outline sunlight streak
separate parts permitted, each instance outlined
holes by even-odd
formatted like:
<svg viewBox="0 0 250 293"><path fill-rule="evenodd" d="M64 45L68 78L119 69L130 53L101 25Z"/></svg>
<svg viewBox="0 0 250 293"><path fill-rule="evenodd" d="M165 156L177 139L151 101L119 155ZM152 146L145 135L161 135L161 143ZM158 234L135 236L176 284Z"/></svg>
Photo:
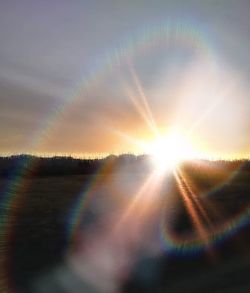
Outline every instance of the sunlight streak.
<svg viewBox="0 0 250 293"><path fill-rule="evenodd" d="M141 104L138 100L137 94L132 91L132 89L127 86L124 86L126 95L128 96L130 100L133 104L138 113L149 128L155 135L157 132L157 131L154 125L151 120L148 116L143 105L141 105Z"/></svg>
<svg viewBox="0 0 250 293"><path fill-rule="evenodd" d="M190 197L190 193L185 183L178 173L175 170L174 174L177 184L179 190L186 208L189 215L190 216L194 226L196 229L199 235L204 242L208 244L209 236L209 235L200 218L192 201Z"/></svg>
<svg viewBox="0 0 250 293"><path fill-rule="evenodd" d="M125 224L126 221L131 215L144 201L143 197L144 197L149 187L152 183L154 179L154 174L152 173L145 181L139 189L135 195L134 194L129 205L122 216L117 225L115 229L119 229L120 226Z"/></svg>
<svg viewBox="0 0 250 293"><path fill-rule="evenodd" d="M140 81L138 76L136 72L135 73L135 69L131 64L130 69L130 71L132 75L134 83L135 83L137 91L138 91L139 95L140 98L148 115L153 126L157 133L158 128L157 126L150 107L148 103L148 100L146 96L145 91L142 86L141 81Z"/></svg>
<svg viewBox="0 0 250 293"><path fill-rule="evenodd" d="M131 100L136 107L139 112L143 117L155 135L159 134L158 133L158 128L154 119L153 114L149 105L147 99L145 92L142 86L138 76L136 73L134 68L130 62L129 69L131 74L138 93L138 97L137 99L137 95L132 95L130 94L129 96Z"/></svg>
<svg viewBox="0 0 250 293"><path fill-rule="evenodd" d="M206 222L209 226L210 227L212 227L212 223L210 219L209 218L208 214L204 207L203 207L199 201L198 196L193 192L193 188L191 187L189 182L187 181L186 177L185 177L179 167L178 172L178 174L183 182L183 185L185 185L190 196L190 198L195 204L201 214Z"/></svg>
<svg viewBox="0 0 250 293"><path fill-rule="evenodd" d="M132 144L136 149L137 150L133 153L136 153L138 149L141 154L141 151L145 150L146 146L146 143L141 139L139 139L133 136L121 131L121 130L116 129L112 129L112 132L119 136L127 142Z"/></svg>
<svg viewBox="0 0 250 293"><path fill-rule="evenodd" d="M208 214L213 215L213 218L219 219L221 217L222 213L221 209L219 212L217 205L216 207L214 204L211 204L210 198L206 196L207 197L202 196L201 191L197 190L197 183L195 187L194 184L191 183L187 175L185 174L184 176L184 172L179 168L178 171L189 190L191 195L192 195L193 199L196 203L198 208L199 208L201 213L202 213L208 224L212 227L214 226L211 220L208 216ZM206 210L203 205L202 207L201 201L205 202ZM197 194L200 194L199 200Z"/></svg>
<svg viewBox="0 0 250 293"><path fill-rule="evenodd" d="M145 223L150 214L154 212L154 211L159 205L160 190L162 186L163 179L166 178L162 175L161 177L157 172L152 172L147 178L137 192L132 196L131 201L128 205L121 217L119 221L114 230L116 231L118 229L123 225L125 225L130 219L136 215L137 220L143 220Z"/></svg>

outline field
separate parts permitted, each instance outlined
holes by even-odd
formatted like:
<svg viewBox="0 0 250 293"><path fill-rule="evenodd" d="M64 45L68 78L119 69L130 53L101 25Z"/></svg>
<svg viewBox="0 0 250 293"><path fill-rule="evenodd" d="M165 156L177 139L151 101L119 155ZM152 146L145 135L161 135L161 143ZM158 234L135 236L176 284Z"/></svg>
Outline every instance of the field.
<svg viewBox="0 0 250 293"><path fill-rule="evenodd" d="M249 274L250 270L250 235L249 231L250 181L250 172L239 164L233 169L221 167L217 162L208 166L196 168L184 165L181 171L187 182L179 181L172 174L162 178L161 187L146 185L144 192L140 188L148 178L148 172L134 173L131 170L84 175L79 174L73 175L26 176L13 188L9 204L1 204L2 233L1 238L1 251L4 256L4 267L5 287L15 288L16 292L98 292L107 285L108 291L139 292L247 292L250 286ZM170 227L172 238L178 241L170 246L162 230L162 221ZM192 185L195 196L190 202L184 198L188 189L187 185ZM10 178L1 178L0 185L2 197ZM131 199L140 193L140 198L135 201ZM197 240L199 236L203 244L199 246ZM119 231L110 234L116 227ZM184 189L184 197L180 193ZM101 259L107 259L107 263Z"/></svg>

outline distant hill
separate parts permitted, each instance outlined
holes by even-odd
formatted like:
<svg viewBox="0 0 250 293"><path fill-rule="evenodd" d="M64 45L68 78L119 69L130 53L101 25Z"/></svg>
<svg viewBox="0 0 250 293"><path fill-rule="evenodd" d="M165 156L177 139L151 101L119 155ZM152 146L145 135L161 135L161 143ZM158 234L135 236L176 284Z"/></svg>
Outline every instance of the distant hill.
<svg viewBox="0 0 250 293"><path fill-rule="evenodd" d="M105 158L99 159L78 159L71 157L64 157L58 156L46 158L28 155L17 155L6 157L0 157L0 177L11 177L18 174L24 176L30 177L35 176L54 176L84 174L93 174L97 172L103 173L108 172L114 172L121 169L126 172L137 172L135 173L148 172L150 169L150 159L145 155L136 156L131 154L125 154L119 156L111 155ZM208 166L230 170L241 166L241 170L250 171L250 160L232 161L206 161L199 160L191 162L185 163L187 165L198 171L205 161Z"/></svg>
<svg viewBox="0 0 250 293"><path fill-rule="evenodd" d="M121 167L127 171L132 171L136 172L148 169L148 161L145 156L138 156L128 154L117 156L112 155L101 159L78 159L71 157L62 157L58 156L46 158L27 155L21 155L5 157L0 157L0 177L10 177L18 174L29 177L36 176L58 176L62 175L91 174L98 172L105 172L119 169Z"/></svg>

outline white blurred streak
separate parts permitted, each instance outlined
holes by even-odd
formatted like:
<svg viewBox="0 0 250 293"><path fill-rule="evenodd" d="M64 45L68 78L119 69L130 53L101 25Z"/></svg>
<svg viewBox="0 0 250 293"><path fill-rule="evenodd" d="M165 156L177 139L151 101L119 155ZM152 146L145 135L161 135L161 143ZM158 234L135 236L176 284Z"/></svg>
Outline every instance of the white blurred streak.
<svg viewBox="0 0 250 293"><path fill-rule="evenodd" d="M76 275L81 279L83 283L93 288L96 292L105 293L119 292L122 285L127 279L134 265L137 261L140 255L156 255L160 253L160 245L159 240L156 236L159 213L160 204L159 202L161 179L155 174L144 176L135 175L131 177L121 166L121 170L117 170L114 176L110 176L100 187L93 196L92 205L92 210L97 214L97 220L78 232L77 242L75 247L71 253L67 256L67 265L72 273Z"/></svg>

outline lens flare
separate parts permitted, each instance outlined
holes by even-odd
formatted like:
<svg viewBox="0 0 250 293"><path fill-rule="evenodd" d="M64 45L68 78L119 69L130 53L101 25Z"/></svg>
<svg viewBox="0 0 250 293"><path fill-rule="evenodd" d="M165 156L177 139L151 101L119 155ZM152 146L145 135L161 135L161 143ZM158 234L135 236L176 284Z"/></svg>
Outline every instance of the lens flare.
<svg viewBox="0 0 250 293"><path fill-rule="evenodd" d="M197 155L194 149L191 144L184 135L182 135L178 132L172 132L165 136L160 136L154 141L152 143L149 147L149 153L151 157L154 166L155 166L156 170L164 172L165 171L173 171L182 161L194 159Z"/></svg>

